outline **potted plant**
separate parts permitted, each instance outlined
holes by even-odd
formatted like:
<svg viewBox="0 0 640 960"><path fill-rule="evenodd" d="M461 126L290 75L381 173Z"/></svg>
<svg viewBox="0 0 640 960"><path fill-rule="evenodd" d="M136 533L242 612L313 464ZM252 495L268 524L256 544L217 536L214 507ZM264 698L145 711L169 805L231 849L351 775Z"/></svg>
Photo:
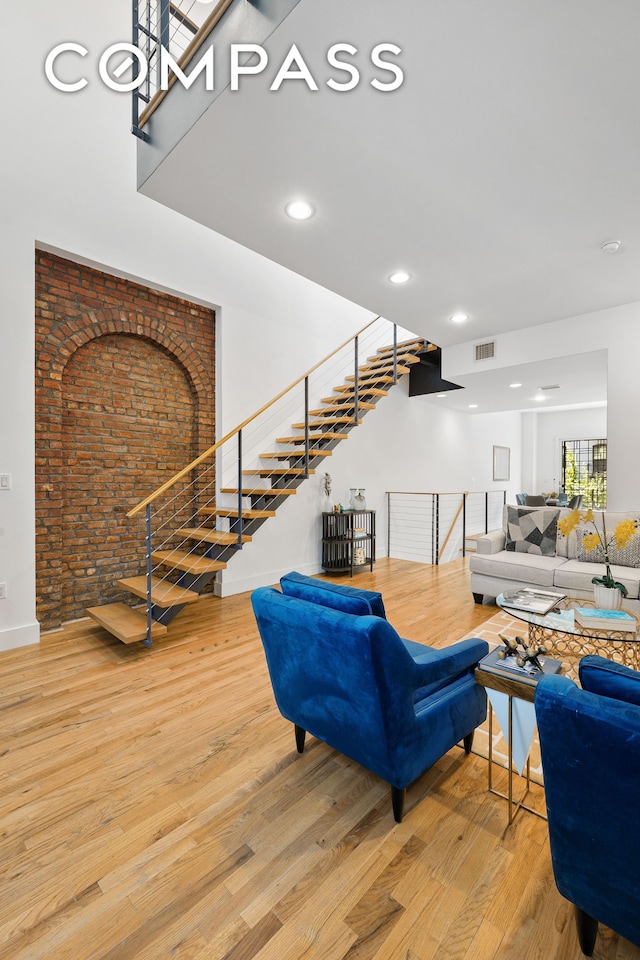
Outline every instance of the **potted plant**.
<svg viewBox="0 0 640 960"><path fill-rule="evenodd" d="M619 550L625 548L637 531L636 521L629 519L622 520L617 525L613 534L608 538L604 511L601 515L602 531L596 525L594 512L591 508L584 512L575 509L566 517L558 521L558 526L563 536L569 536L581 523L592 525L594 531L584 535L583 544L587 552L592 552L601 547L605 566L605 575L592 578L596 607L607 609L619 609L628 592L624 584L614 579L611 570L610 552L613 545Z"/></svg>

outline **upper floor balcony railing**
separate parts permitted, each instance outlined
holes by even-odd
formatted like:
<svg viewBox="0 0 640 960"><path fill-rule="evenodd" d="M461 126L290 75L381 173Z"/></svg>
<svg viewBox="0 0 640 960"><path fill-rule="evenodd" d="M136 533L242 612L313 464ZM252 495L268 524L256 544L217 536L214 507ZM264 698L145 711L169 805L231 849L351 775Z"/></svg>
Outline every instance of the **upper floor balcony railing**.
<svg viewBox="0 0 640 960"><path fill-rule="evenodd" d="M146 76L132 93L132 132L142 139L147 139L144 126L150 115L164 97L176 79L175 73L169 71L168 82L163 90L161 70L161 49L165 50L181 70L185 69L234 0L222 0L212 3L201 0L133 0L133 24L132 43L140 49L147 67ZM138 62L134 65L135 77L139 76L141 66Z"/></svg>

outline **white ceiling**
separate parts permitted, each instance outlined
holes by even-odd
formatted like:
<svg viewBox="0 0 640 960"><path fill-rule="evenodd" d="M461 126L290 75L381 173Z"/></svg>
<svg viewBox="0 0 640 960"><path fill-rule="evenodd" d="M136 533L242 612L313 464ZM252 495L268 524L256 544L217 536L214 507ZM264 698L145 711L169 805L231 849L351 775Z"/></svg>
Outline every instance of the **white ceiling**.
<svg viewBox="0 0 640 960"><path fill-rule="evenodd" d="M475 340L640 299L640 3L636 0L354 0L302 0L267 43L271 65L261 77L243 79L239 92L224 91L144 185L143 192L250 248L443 346ZM549 366L530 370L531 385L565 382L557 401L576 403L606 398L605 365L601 356L591 372L589 397L581 371L550 374ZM356 90L338 94L325 85L330 76L343 80L326 62L327 47L342 40L358 46L362 81ZM399 44L405 83L393 94L374 91L368 80L381 75L368 61L369 50L382 41ZM287 50L295 41L321 88L313 93L300 81L286 81L277 93L267 90ZM308 198L318 211L311 221L296 224L283 214L284 203L296 195ZM457 394L484 389L500 410L501 393L492 374ZM403 287L389 284L387 275L402 266L412 277ZM612 238L623 242L618 255L602 255L600 244ZM448 316L461 309L471 316L467 325L452 326ZM507 391L510 406L526 406Z"/></svg>

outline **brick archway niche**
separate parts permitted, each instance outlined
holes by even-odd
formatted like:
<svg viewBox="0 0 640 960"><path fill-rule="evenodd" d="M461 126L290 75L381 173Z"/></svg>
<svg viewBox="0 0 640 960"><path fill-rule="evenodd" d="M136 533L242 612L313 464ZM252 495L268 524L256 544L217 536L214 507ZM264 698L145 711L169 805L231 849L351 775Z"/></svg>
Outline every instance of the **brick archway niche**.
<svg viewBox="0 0 640 960"><path fill-rule="evenodd" d="M126 519L126 512L215 441L215 311L37 250L36 254L36 567L38 615L43 630L83 616L86 607L124 598L115 581L144 571L143 521Z"/></svg>

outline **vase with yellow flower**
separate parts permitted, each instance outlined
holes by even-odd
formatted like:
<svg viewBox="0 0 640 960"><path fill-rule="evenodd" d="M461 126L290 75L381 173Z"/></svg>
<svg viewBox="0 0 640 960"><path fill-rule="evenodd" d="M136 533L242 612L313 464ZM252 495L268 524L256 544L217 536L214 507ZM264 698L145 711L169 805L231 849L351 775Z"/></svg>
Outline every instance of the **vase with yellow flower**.
<svg viewBox="0 0 640 960"><path fill-rule="evenodd" d="M623 583L616 581L611 570L613 549L620 551L626 547L637 532L636 520L624 519L619 522L611 535L607 536L605 513L601 513L601 525L597 525L594 510L588 509L585 513L575 509L567 516L557 521L560 532L567 537L582 525L592 526L593 530L583 533L582 544L587 553L594 553L594 562L602 561L605 566L605 575L593 577L595 606L604 609L619 609L628 592Z"/></svg>

